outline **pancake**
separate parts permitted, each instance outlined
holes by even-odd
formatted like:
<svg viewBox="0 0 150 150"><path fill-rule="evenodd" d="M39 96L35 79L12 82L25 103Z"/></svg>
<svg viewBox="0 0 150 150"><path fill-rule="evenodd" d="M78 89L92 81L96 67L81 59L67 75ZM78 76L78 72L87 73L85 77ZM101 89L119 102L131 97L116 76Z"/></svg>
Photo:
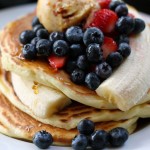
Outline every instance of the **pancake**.
<svg viewBox="0 0 150 150"><path fill-rule="evenodd" d="M70 79L69 75L62 70L57 71L51 68L47 62L43 60L29 61L26 60L21 57L21 52L22 46L19 41L19 36L22 31L29 29L31 29L31 21L35 15L34 13L33 13L21 18L18 20L11 23L2 31L0 47L2 51L2 64L4 69L11 71L23 77L25 77L35 81L42 84L59 90L64 93L67 97L85 105L101 109L112 109L116 108L116 106L110 103L105 99L97 95L95 91L90 90L84 86L80 86L73 83ZM147 95L140 103L144 103L150 99L150 95L149 94L147 99ZM138 102L137 105L139 104Z"/></svg>
<svg viewBox="0 0 150 150"><path fill-rule="evenodd" d="M46 130L46 131L51 133L53 137L55 146L56 145L70 145L72 140L75 136L78 133L76 129L68 130L63 129L59 128L44 124L34 119L28 115L18 109L14 106L0 93L0 121L1 123L4 128L1 128L0 127L0 132L1 132L9 136L25 140L32 141L32 138L35 133L42 130ZM96 129L103 129L108 131L116 127L122 127L127 129L130 134L135 130L136 126L137 117L131 119L115 122L108 122L96 123ZM4 132L4 129L5 127L7 130L9 132Z"/></svg>
<svg viewBox="0 0 150 150"><path fill-rule="evenodd" d="M130 110L126 112L123 112L117 109L113 110L102 110L87 106L76 102L71 102L73 103L62 110L57 113L56 113L49 117L44 119L35 115L31 109L19 100L19 99L15 93L11 83L10 73L8 72L6 73L5 74L5 78L1 74L0 79L0 89L2 92L9 100L12 104L22 111L26 113L35 119L46 124L50 124L50 125L68 130L75 128L76 128L78 123L83 119L89 119L93 121L93 122L116 121L124 120L129 119L135 117L147 118L150 117L150 103L143 104L136 106Z"/></svg>

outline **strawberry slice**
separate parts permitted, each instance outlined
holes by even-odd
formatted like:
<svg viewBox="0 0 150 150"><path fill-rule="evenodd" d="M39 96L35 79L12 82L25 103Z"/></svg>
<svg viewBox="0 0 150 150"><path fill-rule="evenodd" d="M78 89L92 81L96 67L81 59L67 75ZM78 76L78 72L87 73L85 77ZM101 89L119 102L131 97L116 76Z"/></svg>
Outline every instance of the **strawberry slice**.
<svg viewBox="0 0 150 150"><path fill-rule="evenodd" d="M118 46L117 45L117 44L113 39L109 37L105 37L104 40L102 47L103 53L104 58L107 58L108 55L113 52L117 51Z"/></svg>
<svg viewBox="0 0 150 150"><path fill-rule="evenodd" d="M55 55L51 55L48 59L50 66L55 69L59 69L63 67L64 67L65 63L66 63L66 59L68 58L64 57L59 57Z"/></svg>
<svg viewBox="0 0 150 150"><path fill-rule="evenodd" d="M109 33L113 31L114 31L116 23L118 19L118 17L116 13L108 9L104 9L96 11L93 17L93 19L90 18L91 20L90 24L88 19L87 21L89 24L88 26L86 23L86 27L97 27L103 31L105 33Z"/></svg>
<svg viewBox="0 0 150 150"><path fill-rule="evenodd" d="M102 10L103 9L108 9L109 7L109 3L110 5L111 0L97 0Z"/></svg>

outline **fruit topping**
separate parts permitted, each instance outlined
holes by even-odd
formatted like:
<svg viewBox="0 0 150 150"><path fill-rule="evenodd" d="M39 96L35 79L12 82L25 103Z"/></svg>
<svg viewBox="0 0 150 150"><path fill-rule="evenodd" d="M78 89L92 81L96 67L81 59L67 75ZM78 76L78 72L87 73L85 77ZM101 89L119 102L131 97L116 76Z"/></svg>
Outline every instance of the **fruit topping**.
<svg viewBox="0 0 150 150"><path fill-rule="evenodd" d="M38 56L48 56L46 57L50 56L50 55L52 51L52 47L51 49L52 45L50 41L45 39L42 39L38 41L36 45L37 53Z"/></svg>
<svg viewBox="0 0 150 150"><path fill-rule="evenodd" d="M67 59L66 57L60 57L52 54L48 59L50 66L55 69L60 69L64 67Z"/></svg>
<svg viewBox="0 0 150 150"><path fill-rule="evenodd" d="M84 50L84 47L80 44L72 44L70 47L70 49L69 56L74 59L83 54Z"/></svg>
<svg viewBox="0 0 150 150"><path fill-rule="evenodd" d="M104 39L104 36L101 30L95 27L91 27L93 28L88 28L85 32L83 38L84 43L87 47L88 45L93 43L102 44Z"/></svg>
<svg viewBox="0 0 150 150"><path fill-rule="evenodd" d="M112 68L111 67L108 63L104 62L105 63L102 63L96 66L96 73L100 78L104 80L111 76L112 72Z"/></svg>
<svg viewBox="0 0 150 150"><path fill-rule="evenodd" d="M48 31L45 29L40 29L36 32L36 36L42 39L48 39L49 35Z"/></svg>
<svg viewBox="0 0 150 150"><path fill-rule="evenodd" d="M71 74L77 67L76 61L71 61L71 60L67 62L66 67L65 69L67 73Z"/></svg>
<svg viewBox="0 0 150 150"><path fill-rule="evenodd" d="M66 37L69 42L73 44L79 44L83 42L83 30L78 26L73 26L69 28L68 28L66 32Z"/></svg>
<svg viewBox="0 0 150 150"><path fill-rule="evenodd" d="M116 29L119 33L128 35L131 34L134 29L135 24L135 20L133 18L126 16L128 17L123 17L119 18L119 19L116 24Z"/></svg>
<svg viewBox="0 0 150 150"><path fill-rule="evenodd" d="M129 44L129 37L126 35L123 34L119 36L119 42L118 40L119 44L121 43L125 43Z"/></svg>
<svg viewBox="0 0 150 150"><path fill-rule="evenodd" d="M104 9L96 11L93 17L93 19L89 25L89 27L96 27L100 29L105 33L109 33L115 30L115 26L118 19L118 17L116 13L108 9Z"/></svg>
<svg viewBox="0 0 150 150"><path fill-rule="evenodd" d="M101 62L103 59L103 55L99 44L91 44L87 47L86 52L86 53L88 61L95 63Z"/></svg>
<svg viewBox="0 0 150 150"><path fill-rule="evenodd" d="M125 43L121 43L119 46L118 51L123 57L128 57L129 56L131 52L131 48L130 48L129 44Z"/></svg>
<svg viewBox="0 0 150 150"><path fill-rule="evenodd" d="M79 69L86 70L88 69L89 65L87 58L85 55L82 55L78 57L77 62L77 66Z"/></svg>
<svg viewBox="0 0 150 150"><path fill-rule="evenodd" d="M93 9L89 15L88 19L80 21L80 24L72 26L62 32L58 31L53 32L49 33L40 22L38 18L34 16L32 23L32 30L28 30L24 31L20 34L20 42L23 44L22 53L25 59L29 61L42 58L48 60L51 67L58 71L58 69L63 69L70 75L70 79L76 84L87 86L90 90L96 90L103 81L110 77L114 70L115 69L120 66L124 59L125 59L130 55L131 51L129 36L134 34L138 34L144 30L146 26L144 21L134 16L128 11L128 7L124 2L117 0L97 0L99 4L101 9Z"/></svg>
<svg viewBox="0 0 150 150"><path fill-rule="evenodd" d="M33 31L36 33L38 30L43 29L45 28L40 24L38 25L37 25L33 27Z"/></svg>
<svg viewBox="0 0 150 150"><path fill-rule="evenodd" d="M79 135L77 135L72 141L72 148L75 150L85 150L88 145L88 139L85 135L81 134Z"/></svg>
<svg viewBox="0 0 150 150"><path fill-rule="evenodd" d="M104 130L99 130L95 131L94 132L95 128L94 122L93 122L89 120L86 119L82 120L78 123L77 128L79 132L79 134L75 136L75 137L72 141L72 148L75 150L85 150L91 148L93 149L91 150L98 150L108 147L106 146L113 147L119 147L121 146L127 141L129 134L127 130L123 128L119 127L113 129L108 132Z"/></svg>
<svg viewBox="0 0 150 150"><path fill-rule="evenodd" d="M110 9L114 11L116 11L114 10L118 7L117 6L124 4L125 4L125 3L119 0L112 0L109 6Z"/></svg>
<svg viewBox="0 0 150 150"><path fill-rule="evenodd" d="M108 143L108 133L107 132L103 130L98 130L100 131L96 131L91 135L90 142L90 146L91 146L93 150L98 150L102 149L106 147Z"/></svg>
<svg viewBox="0 0 150 150"><path fill-rule="evenodd" d="M128 14L128 9L126 5L124 4L120 4L122 5L117 6L115 10L115 11L118 16L119 17L123 16L127 16Z"/></svg>
<svg viewBox="0 0 150 150"><path fill-rule="evenodd" d="M114 52L109 55L108 56L106 60L106 61L112 68L116 68L116 67L120 66L121 62L122 64L123 59L122 55L118 52Z"/></svg>
<svg viewBox="0 0 150 150"><path fill-rule="evenodd" d="M111 0L96 0L98 1L101 8L102 9L108 9L110 4Z"/></svg>
<svg viewBox="0 0 150 150"><path fill-rule="evenodd" d="M28 44L24 45L22 52L23 55L25 59L32 60L36 59L37 53L37 49L36 51L35 45L31 44Z"/></svg>
<svg viewBox="0 0 150 150"><path fill-rule="evenodd" d="M31 44L36 45L39 40L41 40L41 38L37 37L36 37L31 40Z"/></svg>
<svg viewBox="0 0 150 150"><path fill-rule="evenodd" d="M35 33L31 30L25 30L27 31L23 31L20 35L20 42L25 45L25 44L29 44L34 37L35 37Z"/></svg>
<svg viewBox="0 0 150 150"><path fill-rule="evenodd" d="M118 46L117 45L117 44L113 39L109 37L105 37L104 40L102 47L103 53L104 58L107 58L108 55L113 52L117 51Z"/></svg>
<svg viewBox="0 0 150 150"><path fill-rule="evenodd" d="M53 141L52 135L49 133L45 131L40 131L36 133L35 134L33 138L33 143L38 147L42 149L46 149L50 146L52 145Z"/></svg>
<svg viewBox="0 0 150 150"><path fill-rule="evenodd" d="M141 32L145 29L145 25L146 26L144 21L138 18L135 18L135 26L133 32L135 34L137 34Z"/></svg>
<svg viewBox="0 0 150 150"><path fill-rule="evenodd" d="M92 90L96 90L99 86L101 82L99 78L96 74L92 72L93 73L89 73L86 75L85 82L86 86L90 89Z"/></svg>
<svg viewBox="0 0 150 150"><path fill-rule="evenodd" d="M110 144L114 147L118 147L121 146L127 141L129 133L128 132L126 129L119 127L118 128L112 129L109 133L109 140Z"/></svg>
<svg viewBox="0 0 150 150"><path fill-rule="evenodd" d="M49 37L49 40L54 43L55 41L60 40L64 40L65 39L64 34L63 32L52 32Z"/></svg>
<svg viewBox="0 0 150 150"><path fill-rule="evenodd" d="M32 27L36 27L35 26L40 24L40 22L38 18L38 17L35 16L32 21Z"/></svg>
<svg viewBox="0 0 150 150"><path fill-rule="evenodd" d="M80 134L89 135L90 135L94 132L95 128L95 126L93 122L89 120L85 119L81 121L80 121L77 127L78 130Z"/></svg>
<svg viewBox="0 0 150 150"><path fill-rule="evenodd" d="M80 69L76 69L72 72L71 77L71 79L74 83L79 84L83 84L85 79L85 75L84 71L83 71Z"/></svg>
<svg viewBox="0 0 150 150"><path fill-rule="evenodd" d="M67 55L69 51L69 47L67 42L63 40L58 40L54 42L53 47L53 53L58 56L66 56Z"/></svg>

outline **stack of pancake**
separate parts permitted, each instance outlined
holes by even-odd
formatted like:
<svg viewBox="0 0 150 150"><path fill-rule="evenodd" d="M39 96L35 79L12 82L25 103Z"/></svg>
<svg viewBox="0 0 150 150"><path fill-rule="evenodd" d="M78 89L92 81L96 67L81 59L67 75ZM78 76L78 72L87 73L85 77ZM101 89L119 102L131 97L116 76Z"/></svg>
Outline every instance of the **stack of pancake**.
<svg viewBox="0 0 150 150"><path fill-rule="evenodd" d="M136 128L138 118L146 118L150 117L150 92L147 93L143 100L136 105L136 104L126 111L119 110L116 105L110 103L105 99L97 95L95 91L92 91L83 86L80 86L72 83L68 75L62 70L57 71L51 68L47 62L43 60L29 61L25 60L21 55L22 46L19 41L19 36L22 31L29 29L31 29L31 22L36 13L32 13L11 23L1 32L0 41L1 55L0 59L1 63L0 68L0 132L9 136L30 141L35 133L41 130L45 130L51 133L54 139L54 145L70 145L71 141L78 132L76 128L78 123L83 119L89 119L95 122L96 128L98 130L100 129L109 130L116 127L122 127L127 129L131 135ZM145 31L141 34L144 34L148 31Z"/></svg>

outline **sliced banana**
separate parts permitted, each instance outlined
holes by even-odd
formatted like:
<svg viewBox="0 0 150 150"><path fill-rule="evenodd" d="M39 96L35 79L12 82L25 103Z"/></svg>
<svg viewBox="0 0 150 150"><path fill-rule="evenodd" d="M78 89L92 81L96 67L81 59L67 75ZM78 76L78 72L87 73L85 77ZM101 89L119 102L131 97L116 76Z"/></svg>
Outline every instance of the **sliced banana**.
<svg viewBox="0 0 150 150"><path fill-rule="evenodd" d="M149 45L150 41L150 34L149 36L150 30L148 26L147 26L145 30L140 34L136 36L132 36L130 39L130 45L132 49L132 53L131 54L124 62L113 74L109 79L102 83L96 91L99 96L103 96L105 99L111 103L115 104L120 109L124 111L126 111L138 103L139 103L143 100L142 99L147 93L149 89L150 85L150 49Z"/></svg>
<svg viewBox="0 0 150 150"><path fill-rule="evenodd" d="M60 110L71 103L71 100L63 94L62 93L51 88L37 83L29 80L25 78L21 78L21 77L17 75L12 73L12 82L16 95L18 96L22 103L29 107L33 113L37 116L41 118L47 118L56 112L60 111Z"/></svg>

